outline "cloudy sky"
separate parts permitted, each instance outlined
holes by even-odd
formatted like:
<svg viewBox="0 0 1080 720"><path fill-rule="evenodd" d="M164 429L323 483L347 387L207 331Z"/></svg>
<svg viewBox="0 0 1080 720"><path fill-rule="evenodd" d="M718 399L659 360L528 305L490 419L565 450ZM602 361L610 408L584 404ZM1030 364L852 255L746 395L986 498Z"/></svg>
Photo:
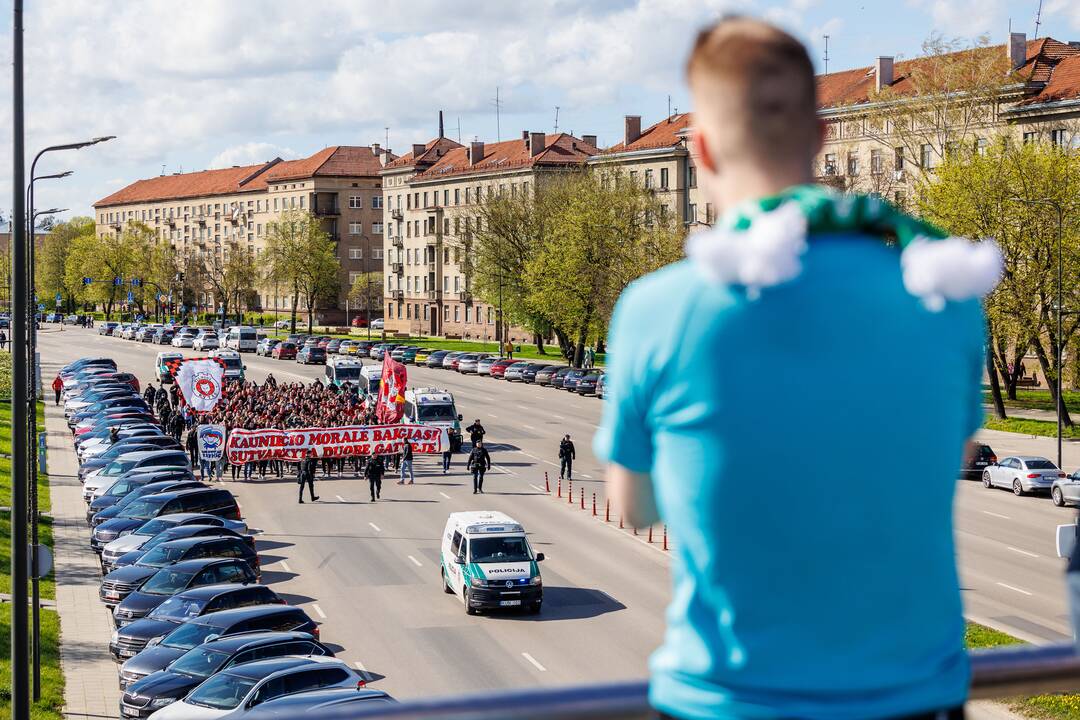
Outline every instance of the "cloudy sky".
<svg viewBox="0 0 1080 720"><path fill-rule="evenodd" d="M553 131L557 105L560 130L598 135L602 146L619 141L624 114L641 114L646 125L664 117L669 108L689 107L680 71L694 30L724 10L751 13L775 20L807 42L821 70L825 34L829 35L830 70L869 65L878 54L912 57L931 33L967 38L988 34L995 43L1004 41L1009 25L1032 36L1038 0L491 0L184 0L26 0L27 150L109 133L118 139L90 149L47 156L38 172L76 171L73 177L39 183L37 207L70 208L64 215L89 214L91 203L131 181L160 174L304 156L328 145L386 143L399 152L436 134L438 109L445 111L447 136L491 141L519 136L522 130ZM7 218L11 205L11 74L11 0L0 0L3 11L0 122L0 215ZM1080 2L1044 0L1041 34L1064 40L1080 39ZM502 105L498 127L494 102L497 87Z"/></svg>

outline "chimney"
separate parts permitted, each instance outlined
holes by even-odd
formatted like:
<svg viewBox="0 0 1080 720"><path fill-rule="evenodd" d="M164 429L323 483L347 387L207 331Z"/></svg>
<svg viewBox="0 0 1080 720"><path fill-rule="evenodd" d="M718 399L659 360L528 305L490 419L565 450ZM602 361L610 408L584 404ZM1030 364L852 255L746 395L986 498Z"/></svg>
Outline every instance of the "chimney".
<svg viewBox="0 0 1080 720"><path fill-rule="evenodd" d="M378 143L372 143L371 148L373 154L378 155L383 151L380 148L380 144Z"/></svg>
<svg viewBox="0 0 1080 720"><path fill-rule="evenodd" d="M641 134L641 116L626 115L624 123L624 144L628 145L640 138Z"/></svg>
<svg viewBox="0 0 1080 720"><path fill-rule="evenodd" d="M528 145L529 149L530 157L534 157L544 151L546 146L546 137L544 132L531 132L529 135Z"/></svg>
<svg viewBox="0 0 1080 720"><path fill-rule="evenodd" d="M585 144L597 147L597 135L589 135L587 134L582 136L582 140Z"/></svg>
<svg viewBox="0 0 1080 720"><path fill-rule="evenodd" d="M412 146L412 152L414 160L419 158L426 150L425 144L414 143Z"/></svg>
<svg viewBox="0 0 1080 720"><path fill-rule="evenodd" d="M894 81L894 58L891 56L880 56L876 58L875 67L875 88L878 93L884 88L891 86Z"/></svg>
<svg viewBox="0 0 1080 720"><path fill-rule="evenodd" d="M474 141L470 143L469 156L470 165L475 165L484 159L484 142L480 141Z"/></svg>
<svg viewBox="0 0 1080 720"><path fill-rule="evenodd" d="M444 137L444 130L443 111L440 109L438 117L439 117L438 124L438 136L440 139Z"/></svg>
<svg viewBox="0 0 1080 720"><path fill-rule="evenodd" d="M1006 46L1007 55L1010 63L1010 70L1016 70L1026 62L1026 33L1021 33L1011 32L1009 35L1009 41Z"/></svg>

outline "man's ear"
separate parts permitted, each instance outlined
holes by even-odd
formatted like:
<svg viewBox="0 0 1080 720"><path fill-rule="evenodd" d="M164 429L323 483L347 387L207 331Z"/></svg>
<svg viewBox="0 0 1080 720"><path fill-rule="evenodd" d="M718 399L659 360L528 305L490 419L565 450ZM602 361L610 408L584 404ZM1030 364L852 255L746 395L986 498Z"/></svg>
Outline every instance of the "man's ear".
<svg viewBox="0 0 1080 720"><path fill-rule="evenodd" d="M699 128L696 127L691 137L691 148L693 157L695 164L712 174L717 174L717 165L711 154L704 132Z"/></svg>

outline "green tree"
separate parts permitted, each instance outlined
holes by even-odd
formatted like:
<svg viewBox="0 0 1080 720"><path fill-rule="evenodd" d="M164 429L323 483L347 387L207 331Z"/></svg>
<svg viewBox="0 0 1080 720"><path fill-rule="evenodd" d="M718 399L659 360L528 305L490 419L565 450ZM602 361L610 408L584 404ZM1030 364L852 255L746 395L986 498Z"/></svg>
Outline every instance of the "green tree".
<svg viewBox="0 0 1080 720"><path fill-rule="evenodd" d="M682 256L682 234L673 217L652 193L621 175L584 171L564 176L552 181L542 189L544 207L551 213L543 239L534 255L526 262L525 277L528 288L527 303L535 310L551 318L553 325L572 339L574 365L580 366L589 336L601 337L605 332L618 295L635 279Z"/></svg>
<svg viewBox="0 0 1080 720"><path fill-rule="evenodd" d="M205 259L203 276L208 283L223 317L229 317L230 307L234 309L239 322L241 317L244 302L258 283L259 277L253 253L249 252L241 243L234 241L227 243L223 252L209 254Z"/></svg>
<svg viewBox="0 0 1080 720"><path fill-rule="evenodd" d="M1056 206L1062 208L1063 304L1066 310L1080 308L1080 206L1075 199L1080 188L1080 157L1049 142L1010 143L1003 136L988 144L984 152L966 148L950 154L942 166L920 182L917 193L918 211L929 220L959 236L995 238L1002 250L1006 266L1001 283L985 302L989 333L987 370L995 396L995 411L1004 418L1004 406L997 388L1003 380L1008 398L1015 398L1023 356L1033 349L1052 397L1056 399L1056 376L1062 371L1059 348L1068 346L1080 327L1080 315L1066 315L1061 336L1057 335L1056 314L1058 235ZM1071 426L1071 418L1066 410L1062 421Z"/></svg>
<svg viewBox="0 0 1080 720"><path fill-rule="evenodd" d="M348 295L348 299L351 308L365 314L370 325L371 313L381 310L381 303L384 292L384 282L382 273L377 271L361 273L353 282Z"/></svg>
<svg viewBox="0 0 1080 720"><path fill-rule="evenodd" d="M76 239L82 236L93 236L95 231L94 220L88 217L75 217L70 220L54 225L37 250L35 258L35 289L40 298L53 298L58 293L63 297L68 310L75 310L75 304L81 297L83 288L82 277L74 278L74 283L69 282L67 271L67 260Z"/></svg>
<svg viewBox="0 0 1080 720"><path fill-rule="evenodd" d="M313 325L314 310L317 303L332 298L337 292L340 267L334 243L322 229L319 219L305 210L291 209L282 213L278 218L267 225L267 243L265 255L265 280L287 287L292 295L290 332L295 332L297 311L302 296L307 307L309 332Z"/></svg>
<svg viewBox="0 0 1080 720"><path fill-rule="evenodd" d="M83 288L74 294L78 300L100 303L104 306L107 319L111 319L111 314L116 303L125 300L131 277L138 277L143 270L150 242L156 238L154 231L145 224L133 221L128 223L118 237L99 238L92 233L75 236L65 262L65 281L68 289ZM89 277L92 281L90 285L82 286L82 277ZM119 285L113 281L117 278L121 279Z"/></svg>

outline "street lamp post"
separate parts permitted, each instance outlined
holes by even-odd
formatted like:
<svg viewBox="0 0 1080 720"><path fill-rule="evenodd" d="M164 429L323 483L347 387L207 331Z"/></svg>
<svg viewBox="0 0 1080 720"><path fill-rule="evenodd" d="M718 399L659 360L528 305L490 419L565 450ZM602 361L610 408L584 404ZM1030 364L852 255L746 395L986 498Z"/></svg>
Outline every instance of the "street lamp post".
<svg viewBox="0 0 1080 720"><path fill-rule="evenodd" d="M30 553L30 568L32 592L33 676L33 697L35 701L40 700L40 669L41 665L40 640L40 580L38 570L38 547L37 512L38 504L36 442L36 346L34 288L35 243L34 230L36 216L34 212L34 185L36 181L36 165L43 155L50 152L79 149L112 139L116 136L101 136L85 141L49 146L39 151L31 162L30 181L27 191L27 205L30 222L27 252L25 287L27 310L27 335L26 350L28 367L26 408L28 421L25 429L28 442L28 475L30 506L32 510L30 517L31 538ZM43 177L66 177L71 171ZM24 180L23 176L19 177L19 187Z"/></svg>

